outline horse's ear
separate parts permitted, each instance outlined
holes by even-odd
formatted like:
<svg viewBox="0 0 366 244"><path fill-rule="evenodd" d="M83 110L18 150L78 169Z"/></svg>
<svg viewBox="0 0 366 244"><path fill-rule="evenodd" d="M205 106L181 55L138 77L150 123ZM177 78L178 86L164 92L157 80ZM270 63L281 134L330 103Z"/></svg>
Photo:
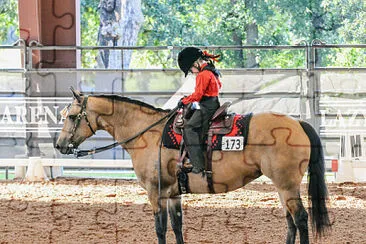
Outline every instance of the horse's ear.
<svg viewBox="0 0 366 244"><path fill-rule="evenodd" d="M76 91L71 85L70 89L72 93L74 98L77 99L77 100L80 104L81 102L82 101L80 92Z"/></svg>

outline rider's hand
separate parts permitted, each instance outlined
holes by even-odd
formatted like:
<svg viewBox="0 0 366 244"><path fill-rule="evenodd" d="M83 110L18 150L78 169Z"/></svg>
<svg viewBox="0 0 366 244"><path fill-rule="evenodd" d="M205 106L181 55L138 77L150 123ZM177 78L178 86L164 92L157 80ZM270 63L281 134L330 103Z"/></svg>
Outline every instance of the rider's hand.
<svg viewBox="0 0 366 244"><path fill-rule="evenodd" d="M178 108L183 108L184 107L184 103L182 102L183 98L181 99L180 99L177 105Z"/></svg>

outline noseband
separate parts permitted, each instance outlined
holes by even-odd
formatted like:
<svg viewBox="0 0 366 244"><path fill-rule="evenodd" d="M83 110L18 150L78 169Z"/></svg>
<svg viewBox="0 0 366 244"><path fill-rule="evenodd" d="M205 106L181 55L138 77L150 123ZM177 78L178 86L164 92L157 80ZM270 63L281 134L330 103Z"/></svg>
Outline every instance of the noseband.
<svg viewBox="0 0 366 244"><path fill-rule="evenodd" d="M81 108L80 112L76 115L76 118L74 122L74 126L71 132L71 134L70 143L68 147L70 148L74 148L74 144L73 137L75 134L76 130L80 124L82 119L84 118L91 132L95 135L95 132L91 126L87 116L86 108L88 97L89 96L84 96L84 99Z"/></svg>

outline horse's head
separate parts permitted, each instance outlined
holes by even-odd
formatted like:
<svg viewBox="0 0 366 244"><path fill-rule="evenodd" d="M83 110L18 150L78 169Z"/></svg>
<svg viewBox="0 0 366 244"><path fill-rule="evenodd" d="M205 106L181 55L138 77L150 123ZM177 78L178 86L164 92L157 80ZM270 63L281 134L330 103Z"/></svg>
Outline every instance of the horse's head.
<svg viewBox="0 0 366 244"><path fill-rule="evenodd" d="M56 143L56 148L63 154L72 154L75 149L86 139L94 134L97 129L96 118L96 114L88 110L87 101L88 103L88 96L83 96L80 92L76 91L71 87L74 99L72 103L66 107L61 111L61 115L64 119L64 124L62 130Z"/></svg>

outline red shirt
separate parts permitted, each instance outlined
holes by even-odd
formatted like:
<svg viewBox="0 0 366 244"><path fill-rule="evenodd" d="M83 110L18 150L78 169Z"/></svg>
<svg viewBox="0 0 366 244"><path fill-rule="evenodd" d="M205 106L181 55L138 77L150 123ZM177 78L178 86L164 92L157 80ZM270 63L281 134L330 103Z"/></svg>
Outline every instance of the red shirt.
<svg viewBox="0 0 366 244"><path fill-rule="evenodd" d="M182 102L186 105L192 102L199 102L203 96L213 97L218 96L219 92L220 87L221 88L222 84L220 80L214 75L212 71L206 70L202 70L206 65L207 67L207 63L206 63L201 66L201 71L197 74L196 78L196 82L195 91L190 95L184 98L183 98Z"/></svg>

